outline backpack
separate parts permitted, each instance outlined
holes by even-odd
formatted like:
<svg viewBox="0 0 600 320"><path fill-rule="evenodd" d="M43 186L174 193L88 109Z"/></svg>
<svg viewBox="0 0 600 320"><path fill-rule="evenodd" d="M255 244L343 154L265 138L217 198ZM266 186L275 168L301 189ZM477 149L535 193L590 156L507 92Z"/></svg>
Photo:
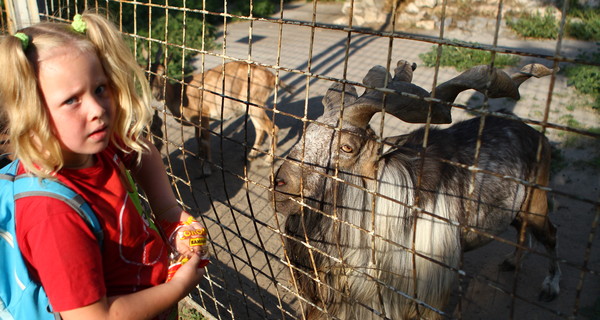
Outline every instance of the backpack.
<svg viewBox="0 0 600 320"><path fill-rule="evenodd" d="M15 223L15 200L28 196L47 196L62 200L73 208L86 222L94 233L98 242L102 244L103 234L102 229L94 213L81 196L62 183L54 180L44 179L28 174L16 175L19 160L16 160L0 169L0 257L0 274L2 278L0 285L0 319L4 320L23 319L60 319L59 315L52 312L47 296L41 285L31 279L16 240Z"/></svg>

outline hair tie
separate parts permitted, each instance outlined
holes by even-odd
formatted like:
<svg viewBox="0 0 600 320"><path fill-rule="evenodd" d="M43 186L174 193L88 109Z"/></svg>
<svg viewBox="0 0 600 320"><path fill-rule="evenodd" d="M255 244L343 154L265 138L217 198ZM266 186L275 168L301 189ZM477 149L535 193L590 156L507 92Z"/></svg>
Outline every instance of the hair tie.
<svg viewBox="0 0 600 320"><path fill-rule="evenodd" d="M80 14L76 14L73 18L73 21L71 25L73 30L79 33L84 34L86 31L87 26L85 21L83 20L81 15Z"/></svg>
<svg viewBox="0 0 600 320"><path fill-rule="evenodd" d="M28 48L29 42L29 37L25 33L19 32L14 34L14 37L18 38L21 42L23 49L24 50L26 50Z"/></svg>

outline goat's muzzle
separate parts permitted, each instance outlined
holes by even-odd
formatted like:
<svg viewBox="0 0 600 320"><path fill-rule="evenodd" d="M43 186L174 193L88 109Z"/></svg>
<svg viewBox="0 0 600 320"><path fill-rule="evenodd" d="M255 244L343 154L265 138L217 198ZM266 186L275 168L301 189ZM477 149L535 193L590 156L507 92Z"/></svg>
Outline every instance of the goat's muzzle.
<svg viewBox="0 0 600 320"><path fill-rule="evenodd" d="M272 183L274 192L272 194L272 200L274 200L276 212L286 215L292 214L300 210L298 200L300 196L299 184L296 182L299 181L299 177L290 176L290 171L294 170L284 163L278 171Z"/></svg>

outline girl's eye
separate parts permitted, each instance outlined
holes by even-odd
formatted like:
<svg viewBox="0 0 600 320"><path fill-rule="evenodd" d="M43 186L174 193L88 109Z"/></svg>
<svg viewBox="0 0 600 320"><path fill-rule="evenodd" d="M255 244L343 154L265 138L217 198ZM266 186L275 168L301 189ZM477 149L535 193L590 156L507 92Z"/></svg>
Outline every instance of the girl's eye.
<svg viewBox="0 0 600 320"><path fill-rule="evenodd" d="M66 100L65 100L64 104L67 105L72 105L76 103L77 103L77 98L73 97L74 98L70 98Z"/></svg>
<svg viewBox="0 0 600 320"><path fill-rule="evenodd" d="M97 87L95 92L97 95L101 95L105 93L106 91L106 87L105 85L101 85Z"/></svg>

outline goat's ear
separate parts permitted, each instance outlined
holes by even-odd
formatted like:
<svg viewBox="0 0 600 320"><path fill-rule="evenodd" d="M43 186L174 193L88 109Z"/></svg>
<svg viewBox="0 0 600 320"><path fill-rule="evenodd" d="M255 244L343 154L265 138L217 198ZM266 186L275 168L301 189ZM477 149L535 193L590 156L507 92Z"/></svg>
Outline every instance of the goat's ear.
<svg viewBox="0 0 600 320"><path fill-rule="evenodd" d="M410 134L406 134L402 135L383 138L383 144L380 157L384 157L389 153L396 151L398 148L403 146L407 141Z"/></svg>
<svg viewBox="0 0 600 320"><path fill-rule="evenodd" d="M149 63L149 54L145 46L142 45L142 50L141 48L142 56L143 58L146 63Z"/></svg>
<svg viewBox="0 0 600 320"><path fill-rule="evenodd" d="M162 46L158 46L157 52L156 52L153 63L156 64L161 64L163 56L163 50Z"/></svg>
<svg viewBox="0 0 600 320"><path fill-rule="evenodd" d="M340 83L336 82L329 88L322 100L325 110L330 110L334 108L338 108L342 106L342 105L347 106L355 102L358 96L356 89L353 85Z"/></svg>

